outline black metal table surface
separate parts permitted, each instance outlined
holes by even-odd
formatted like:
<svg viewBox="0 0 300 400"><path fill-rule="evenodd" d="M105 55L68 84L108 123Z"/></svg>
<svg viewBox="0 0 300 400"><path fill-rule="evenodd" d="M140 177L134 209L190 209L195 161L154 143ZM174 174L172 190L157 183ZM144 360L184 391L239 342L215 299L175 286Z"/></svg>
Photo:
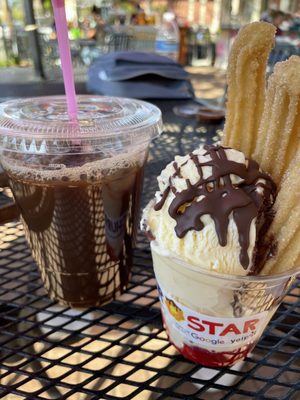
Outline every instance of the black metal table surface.
<svg viewBox="0 0 300 400"><path fill-rule="evenodd" d="M0 329L0 397L6 399L129 399L142 400L165 399L202 399L206 400L229 399L285 399L300 400L299 322L300 300L299 280L294 285L270 323L262 338L250 356L244 361L231 368L208 368L197 365L183 358L169 342L162 326L149 246L143 235L139 234L135 252L132 278L127 292L116 300L100 308L76 310L60 306L46 297L35 265L24 237L20 221L13 221L0 226ZM177 154L185 154L201 144L217 140L222 128L221 124L212 125L202 124L193 119L185 119L175 116L172 111L175 102L160 102L165 123L164 133L152 144L146 169L143 197L144 206L153 195L156 188L156 177L164 166ZM0 202L5 201L10 192L6 190L0 194Z"/></svg>

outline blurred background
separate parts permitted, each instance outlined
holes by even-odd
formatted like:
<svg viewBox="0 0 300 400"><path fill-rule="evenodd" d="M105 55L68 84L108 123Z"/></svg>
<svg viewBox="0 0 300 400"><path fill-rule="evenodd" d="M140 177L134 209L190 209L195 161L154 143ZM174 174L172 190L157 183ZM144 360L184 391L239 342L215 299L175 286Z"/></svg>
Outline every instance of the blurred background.
<svg viewBox="0 0 300 400"><path fill-rule="evenodd" d="M66 0L66 8L76 80L84 80L88 68L97 57L113 51L130 50L155 51L155 43L157 32L161 25L164 12L171 11L175 16L180 35L178 61L194 74L212 74L215 81L224 77L222 71L226 70L229 48L241 25L257 20L267 20L277 26L277 43L287 53L279 56L282 60L292 53L299 53L300 45L300 0L255 0L251 1L239 0L122 0ZM61 78L55 28L50 0L0 0L0 82L7 83L9 79L18 81L40 79L51 81Z"/></svg>

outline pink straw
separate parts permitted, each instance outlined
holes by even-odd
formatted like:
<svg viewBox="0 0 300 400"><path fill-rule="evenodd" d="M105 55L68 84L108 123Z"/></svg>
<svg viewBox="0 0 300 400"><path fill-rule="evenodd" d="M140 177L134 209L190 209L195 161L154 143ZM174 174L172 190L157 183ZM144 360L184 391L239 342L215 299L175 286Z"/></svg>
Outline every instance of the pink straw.
<svg viewBox="0 0 300 400"><path fill-rule="evenodd" d="M52 0L57 37L62 69L65 90L67 101L68 114L71 120L77 119L77 106L75 88L73 70L72 65L70 48L69 44L67 23L64 2L64 0Z"/></svg>

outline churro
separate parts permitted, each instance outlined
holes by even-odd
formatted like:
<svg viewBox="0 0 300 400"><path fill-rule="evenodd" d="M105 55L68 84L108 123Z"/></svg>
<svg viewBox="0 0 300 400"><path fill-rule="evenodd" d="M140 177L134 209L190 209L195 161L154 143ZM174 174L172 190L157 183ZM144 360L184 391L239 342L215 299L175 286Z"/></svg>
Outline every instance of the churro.
<svg viewBox="0 0 300 400"><path fill-rule="evenodd" d="M300 57L296 56L292 56L286 61L277 63L273 73L269 79L265 105L259 131L255 150L252 156L260 165L262 169L270 174L279 187L283 175L299 148L300 136Z"/></svg>
<svg viewBox="0 0 300 400"><path fill-rule="evenodd" d="M256 160L264 170L270 174L278 186L278 193L274 208L275 214L266 238L266 243L273 241L276 248L275 253L267 260L261 274L272 274L282 272L295 266L300 260L300 181L299 177L300 165L300 57L292 56L286 61L276 64L273 74L269 78L265 104L260 126L257 143L252 158Z"/></svg>
<svg viewBox="0 0 300 400"><path fill-rule="evenodd" d="M300 258L300 204L299 200L300 196L300 181L299 177L300 163L300 150L293 159L282 180L281 186L274 207L275 215L266 238L266 242L273 241L276 245L274 253L266 262L265 266L263 267L262 274L271 274L283 272L299 264Z"/></svg>
<svg viewBox="0 0 300 400"><path fill-rule="evenodd" d="M232 46L229 58L228 72L227 76L228 86L228 95L226 120L222 144L236 149L242 151L247 157L251 157L257 137L257 133L263 110L265 95L265 83L266 67L269 54L274 45L275 27L271 24L264 22L254 22L242 28Z"/></svg>
<svg viewBox="0 0 300 400"><path fill-rule="evenodd" d="M300 180L299 176L300 166L300 57L292 56L286 61L276 64L273 72L268 81L268 87L265 91L265 78L268 55L273 45L275 29L272 25L265 23L252 23L241 29L232 47L229 59L228 72L228 99L226 120L222 144L240 150L248 157L259 163L261 169L271 175L278 188L278 195L273 208L274 212L274 218L266 234L263 248L269 248L261 274L273 274L283 272L300 264Z"/></svg>

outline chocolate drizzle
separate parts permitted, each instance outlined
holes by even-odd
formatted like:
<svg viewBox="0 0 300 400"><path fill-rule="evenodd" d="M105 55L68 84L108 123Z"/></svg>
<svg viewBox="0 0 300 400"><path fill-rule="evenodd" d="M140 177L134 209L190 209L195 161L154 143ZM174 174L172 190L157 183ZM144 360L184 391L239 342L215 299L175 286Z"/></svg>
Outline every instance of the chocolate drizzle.
<svg viewBox="0 0 300 400"><path fill-rule="evenodd" d="M221 146L205 145L205 156L209 155L211 160L201 163L197 155L191 153L190 158L194 163L199 174L199 179L195 184L191 184L190 180L186 179L187 189L178 192L172 182L175 177L182 177L180 168L177 162L172 163L175 171L169 181L169 185L162 194L162 198L154 207L156 211L162 208L171 190L175 196L169 207L168 213L176 222L175 232L179 238L183 238L189 230L201 231L204 227L201 216L209 214L213 220L220 245L226 247L229 218L231 214L237 227L241 249L240 254L240 262L244 269L248 269L250 261L248 254L248 249L250 242L250 229L252 221L256 218L264 205L266 198L274 200L276 191L276 187L269 175L259 171L259 166L254 160L248 160L248 165L229 160L226 155L225 148ZM230 174L234 174L242 179L241 183L235 184L231 182ZM212 168L212 174L204 179L203 168L208 166ZM261 178L264 182L258 182Z"/></svg>

